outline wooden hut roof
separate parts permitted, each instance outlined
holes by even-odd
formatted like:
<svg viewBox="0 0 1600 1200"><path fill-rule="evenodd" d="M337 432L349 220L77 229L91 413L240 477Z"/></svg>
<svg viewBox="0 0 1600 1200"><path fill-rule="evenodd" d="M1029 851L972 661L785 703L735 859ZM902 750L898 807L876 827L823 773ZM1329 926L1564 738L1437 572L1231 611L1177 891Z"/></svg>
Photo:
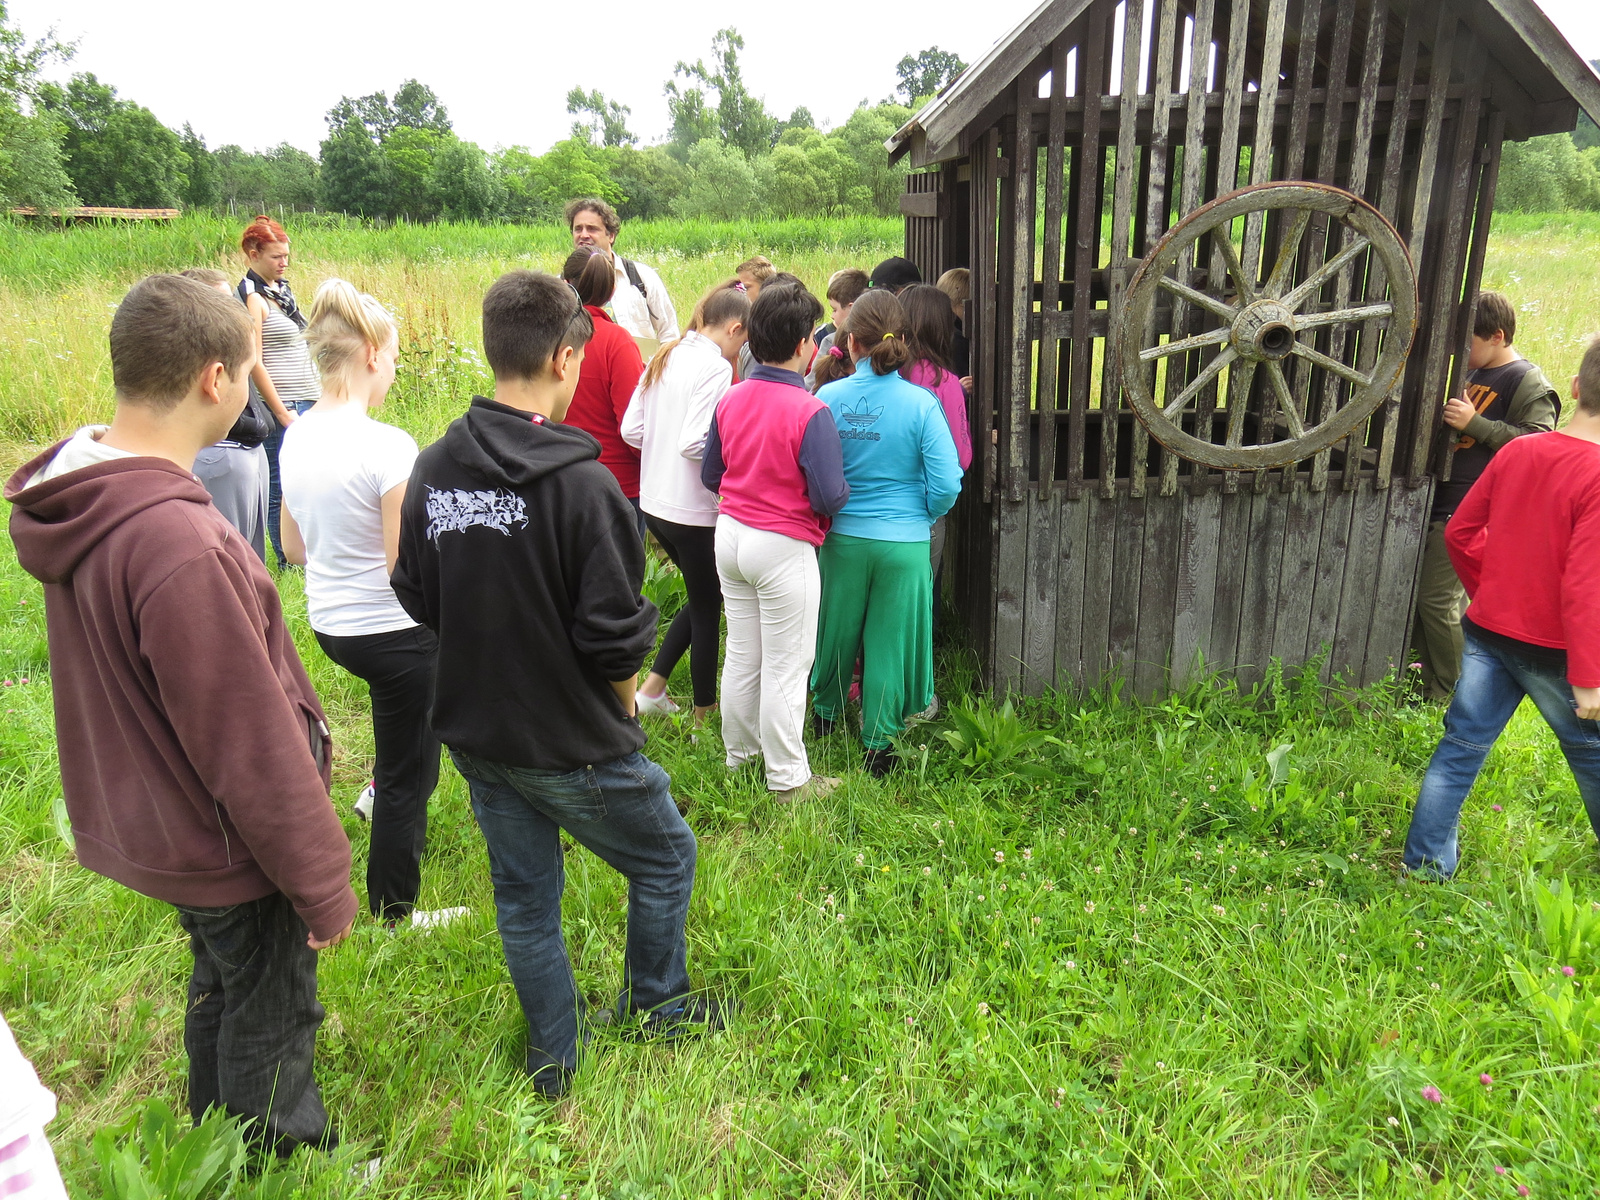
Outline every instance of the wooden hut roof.
<svg viewBox="0 0 1600 1200"><path fill-rule="evenodd" d="M1533 0L1454 0L1463 20L1491 51L1495 98L1507 115L1506 136L1517 139L1574 130L1579 107L1600 124L1600 79ZM913 166L931 165L967 153L964 136L991 105L1002 101L1019 75L1088 8L1091 0L1048 0L885 142L893 160L911 152ZM1268 0L1247 0L1260 9Z"/></svg>

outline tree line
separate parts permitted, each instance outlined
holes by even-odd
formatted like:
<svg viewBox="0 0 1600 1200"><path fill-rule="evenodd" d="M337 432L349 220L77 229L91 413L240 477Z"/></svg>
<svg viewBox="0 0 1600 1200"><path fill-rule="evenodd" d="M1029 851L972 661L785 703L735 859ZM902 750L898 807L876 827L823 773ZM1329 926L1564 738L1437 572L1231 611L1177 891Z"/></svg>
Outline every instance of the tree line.
<svg viewBox="0 0 1600 1200"><path fill-rule="evenodd" d="M782 119L750 91L739 64L745 41L732 27L716 34L708 59L677 63L664 88L671 131L662 143L644 146L629 127L631 110L595 89L573 88L566 98L571 133L541 154L519 144L487 150L458 134L439 95L417 79L406 80L393 92L341 98L326 113L327 133L316 156L289 144L250 152L234 144L212 148L189 124L176 131L90 73L74 75L65 85L41 81L41 69L73 52L50 38L30 42L10 21L0 0L0 207L64 208L79 204L130 207L323 210L385 220L550 220L572 195L601 195L627 218L887 215L896 212L905 169L889 166L882 143L922 103L966 69L957 56L931 47L898 63L896 94L876 104L864 100L838 128L823 130L803 106Z"/></svg>

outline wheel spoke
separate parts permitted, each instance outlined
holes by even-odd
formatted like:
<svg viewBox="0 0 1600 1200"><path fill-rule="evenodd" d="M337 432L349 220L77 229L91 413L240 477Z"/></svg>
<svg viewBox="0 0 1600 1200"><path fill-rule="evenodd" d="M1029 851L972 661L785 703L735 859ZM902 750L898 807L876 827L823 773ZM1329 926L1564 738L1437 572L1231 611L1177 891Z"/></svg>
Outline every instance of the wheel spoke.
<svg viewBox="0 0 1600 1200"><path fill-rule="evenodd" d="M1303 437L1305 433L1304 422L1279 362L1270 360L1265 363L1280 407L1288 423L1291 436L1296 439Z"/></svg>
<svg viewBox="0 0 1600 1200"><path fill-rule="evenodd" d="M1242 445L1243 421L1257 365L1255 362L1246 360L1237 365L1230 374L1228 409L1227 443L1228 448L1238 448Z"/></svg>
<svg viewBox="0 0 1600 1200"><path fill-rule="evenodd" d="M1199 392L1220 374L1223 368L1237 357L1237 352L1230 346L1222 349L1190 384L1171 402L1163 410L1166 417L1175 418Z"/></svg>
<svg viewBox="0 0 1600 1200"><path fill-rule="evenodd" d="M1339 323L1356 323L1372 319L1392 316L1394 309L1391 303L1383 302L1365 306L1334 310L1326 312L1296 316L1294 323L1298 330L1316 328Z"/></svg>
<svg viewBox="0 0 1600 1200"><path fill-rule="evenodd" d="M1141 350L1139 356L1142 361L1147 361L1226 343L1231 337L1231 328L1223 328L1195 336L1151 347Z"/></svg>
<svg viewBox="0 0 1600 1200"><path fill-rule="evenodd" d="M1231 222L1215 228L1211 231L1221 252L1228 271L1233 277L1237 286L1241 305L1252 303L1256 298L1254 283L1248 278L1231 238Z"/></svg>
<svg viewBox="0 0 1600 1200"><path fill-rule="evenodd" d="M1371 376L1362 374L1359 370L1301 343L1297 342L1293 350L1294 354L1358 386L1365 387L1373 381Z"/></svg>
<svg viewBox="0 0 1600 1200"><path fill-rule="evenodd" d="M1331 279L1350 264L1371 245L1364 236L1357 235L1349 246L1327 262L1291 292L1282 298L1282 303L1293 310L1318 291Z"/></svg>
<svg viewBox="0 0 1600 1200"><path fill-rule="evenodd" d="M1237 316L1239 310L1228 305L1224 302L1166 276L1159 278L1159 286L1179 297L1214 314L1230 321Z"/></svg>
<svg viewBox="0 0 1600 1200"><path fill-rule="evenodd" d="M1266 295L1276 298L1281 296L1291 280L1295 263L1304 234L1312 218L1311 210L1302 210L1297 213L1285 237L1270 277L1265 286Z"/></svg>

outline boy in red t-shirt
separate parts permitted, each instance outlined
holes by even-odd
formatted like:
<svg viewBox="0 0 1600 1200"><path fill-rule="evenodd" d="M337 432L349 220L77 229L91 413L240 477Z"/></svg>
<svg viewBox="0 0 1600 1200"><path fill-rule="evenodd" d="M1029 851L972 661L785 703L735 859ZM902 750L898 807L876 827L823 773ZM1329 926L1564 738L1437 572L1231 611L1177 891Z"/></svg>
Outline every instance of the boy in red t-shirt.
<svg viewBox="0 0 1600 1200"><path fill-rule="evenodd" d="M1523 699L1530 696L1559 739L1594 828L1600 838L1600 558L1600 340L1590 344L1572 388L1577 410L1564 430L1517 438L1499 450L1457 509L1446 530L1448 553L1472 603L1462 621L1465 646L1461 676L1445 719L1445 736L1429 762L1403 852L1406 869L1430 878L1449 878L1459 862L1459 813L1491 747Z"/></svg>

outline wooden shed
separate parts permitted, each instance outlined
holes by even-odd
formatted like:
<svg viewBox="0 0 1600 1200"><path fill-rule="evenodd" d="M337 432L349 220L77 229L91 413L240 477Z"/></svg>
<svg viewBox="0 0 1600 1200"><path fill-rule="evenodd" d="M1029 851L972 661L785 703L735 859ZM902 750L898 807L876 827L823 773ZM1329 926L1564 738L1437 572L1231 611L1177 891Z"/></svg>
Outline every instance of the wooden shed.
<svg viewBox="0 0 1600 1200"><path fill-rule="evenodd" d="M1600 81L1531 0L1048 0L887 143L914 167L903 202L907 254L930 280L952 266L971 268L975 460L951 530L953 588L989 682L1006 691L1122 678L1142 697L1183 685L1201 667L1259 681L1274 658L1291 667L1326 653L1325 673L1371 683L1402 661L1434 481L1448 474L1451 442L1440 436L1442 398L1460 389L1503 141L1574 129L1580 106L1600 119Z"/></svg>

